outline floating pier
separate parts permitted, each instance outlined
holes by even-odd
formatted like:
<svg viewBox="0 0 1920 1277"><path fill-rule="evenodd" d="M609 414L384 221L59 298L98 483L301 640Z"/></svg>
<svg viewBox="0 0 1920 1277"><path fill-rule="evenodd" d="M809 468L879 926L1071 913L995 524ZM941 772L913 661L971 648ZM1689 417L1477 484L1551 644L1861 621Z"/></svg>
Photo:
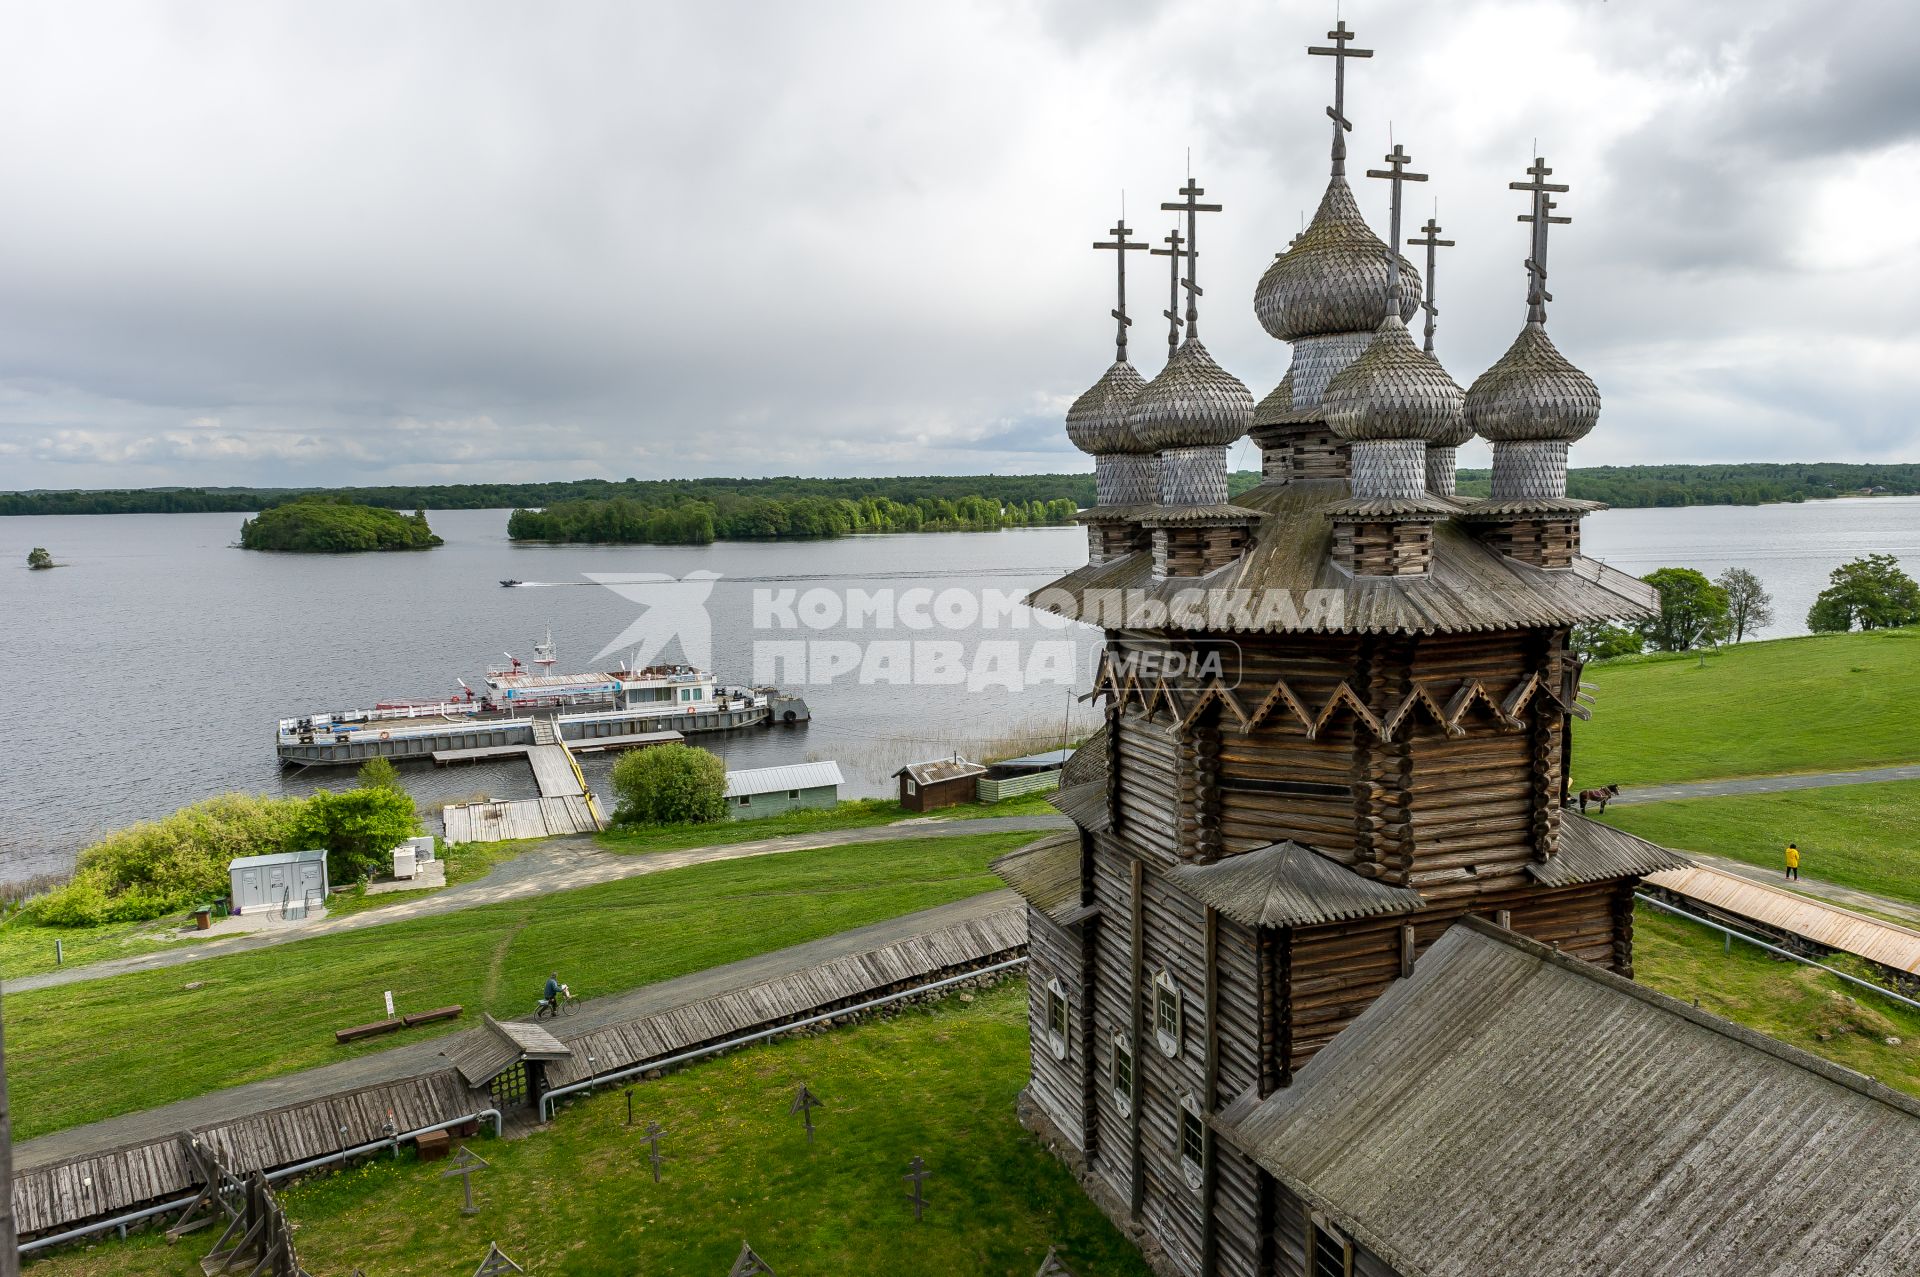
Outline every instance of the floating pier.
<svg viewBox="0 0 1920 1277"><path fill-rule="evenodd" d="M449 843L486 842L600 831L606 826L576 760L551 720L531 720L533 743L446 752L474 756L475 762L520 754L530 763L540 794L540 798L454 805L443 809L444 834Z"/></svg>

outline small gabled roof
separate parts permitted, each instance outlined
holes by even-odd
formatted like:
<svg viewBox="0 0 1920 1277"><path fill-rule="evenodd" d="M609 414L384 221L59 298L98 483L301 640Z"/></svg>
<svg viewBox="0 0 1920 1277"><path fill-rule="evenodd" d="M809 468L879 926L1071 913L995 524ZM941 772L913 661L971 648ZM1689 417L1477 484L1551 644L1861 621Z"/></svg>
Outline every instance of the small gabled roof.
<svg viewBox="0 0 1920 1277"><path fill-rule="evenodd" d="M1692 863L1679 854L1637 836L1568 811L1563 811L1558 850L1549 861L1528 863L1528 874L1544 886L1559 887L1628 877L1687 867Z"/></svg>
<svg viewBox="0 0 1920 1277"><path fill-rule="evenodd" d="M484 1086L514 1064L527 1060L558 1060L571 1058L571 1049L538 1024L527 1021L500 1022L489 1014L483 1014L481 1025L449 1039L439 1052L452 1063L470 1087Z"/></svg>
<svg viewBox="0 0 1920 1277"><path fill-rule="evenodd" d="M1210 864L1184 864L1171 869L1168 875L1186 894L1242 925L1276 927L1309 925L1340 920L1408 913L1423 908L1426 901L1417 891L1364 878L1339 863L1297 843L1286 841L1228 856Z"/></svg>
<svg viewBox="0 0 1920 1277"><path fill-rule="evenodd" d="M1570 1274L1739 1274L1743 1277L1891 1277L1911 1273L1920 1245L1920 1103L1861 1075L1469 916L1454 926L1283 1088L1262 1100L1250 1089L1212 1121L1215 1129L1332 1223L1406 1277L1566 1277Z"/></svg>
<svg viewBox="0 0 1920 1277"><path fill-rule="evenodd" d="M1064 922L1079 911L1081 891L1081 855L1078 834L1066 833L1048 836L1001 856L990 863L990 868L1034 907L1056 921Z"/></svg>
<svg viewBox="0 0 1920 1277"><path fill-rule="evenodd" d="M1089 781L1071 785L1064 785L1047 795L1048 803L1074 821L1081 828L1095 833L1108 831L1112 824L1112 813L1108 801L1107 786L1104 781Z"/></svg>
<svg viewBox="0 0 1920 1277"><path fill-rule="evenodd" d="M728 798L841 785L844 781L836 761L816 762L728 772L725 794Z"/></svg>
<svg viewBox="0 0 1920 1277"><path fill-rule="evenodd" d="M919 786L984 775L988 770L985 766L962 759L944 759L910 764L897 770L892 776L896 779L904 773Z"/></svg>

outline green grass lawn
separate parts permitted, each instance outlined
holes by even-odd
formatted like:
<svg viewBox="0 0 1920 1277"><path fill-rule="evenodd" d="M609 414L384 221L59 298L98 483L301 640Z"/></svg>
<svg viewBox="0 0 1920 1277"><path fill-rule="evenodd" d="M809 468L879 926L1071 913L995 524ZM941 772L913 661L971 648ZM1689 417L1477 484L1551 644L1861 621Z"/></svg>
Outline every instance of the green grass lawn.
<svg viewBox="0 0 1920 1277"><path fill-rule="evenodd" d="M1032 835L1013 833L881 842L694 866L591 887L224 956L189 965L10 995L6 999L8 1067L16 1139L457 1030L485 1011L506 1017L529 1013L547 971L556 967L582 997L618 992L1001 887L987 863ZM385 989L403 1012L461 1003L467 1019L347 1046L334 1044L333 1030L382 1017Z"/></svg>
<svg viewBox="0 0 1920 1277"><path fill-rule="evenodd" d="M530 1273L623 1277L636 1273L707 1277L727 1272L744 1238L780 1274L1031 1274L1053 1244L1073 1271L1093 1277L1148 1277L1141 1257L1085 1198L1067 1172L1015 1123L1014 1098L1028 1076L1025 982L1013 981L964 1004L956 998L893 1019L738 1052L635 1087L633 1128L617 1089L562 1110L551 1129L524 1139L474 1143L491 1168L475 1175L476 1217L460 1215L458 1181L439 1178L445 1165L382 1160L290 1188L282 1197L306 1266L318 1273L439 1274L471 1272L493 1239ZM110 1271L130 1277L187 1277L208 1245L198 1233L171 1249L151 1233L127 1243L108 1241L32 1265L35 1277L66 1277ZM787 1104L802 1080L823 1099L812 1148ZM926 1160L925 1219L914 1222L901 1177L915 1154ZM662 1183L653 1184L640 1131L650 1119L664 1126Z"/></svg>
<svg viewBox="0 0 1920 1277"><path fill-rule="evenodd" d="M144 954L195 942L191 935L180 935L191 919L186 913L150 921L73 928L41 926L16 913L0 925L0 980L57 969L55 939L61 940L65 966L75 966Z"/></svg>
<svg viewBox="0 0 1920 1277"><path fill-rule="evenodd" d="M1815 968L1778 958L1735 940L1730 954L1723 951L1723 937L1712 930L1642 907L1635 912L1635 977L1644 984L1685 1002L1697 1001L1702 1009L1746 1025L1904 1091L1920 1095L1920 1013L1851 985ZM1837 954L1825 962L1863 978L1869 974L1858 961Z"/></svg>
<svg viewBox="0 0 1920 1277"><path fill-rule="evenodd" d="M1920 628L1815 636L1735 645L1708 656L1703 669L1695 653L1630 659L1589 666L1583 680L1596 688L1592 722L1575 724L1573 780L1578 788L1617 783L1627 786L1727 777L1859 768L1920 761Z"/></svg>
<svg viewBox="0 0 1920 1277"><path fill-rule="evenodd" d="M909 811L892 799L861 799L844 801L831 808L807 809L766 817L709 824L616 828L598 834L598 841L610 851L629 853L680 850L693 847L728 844L836 830L876 827L911 819L963 820L1013 816L1058 815L1042 793L1015 797L993 804L964 804L924 814Z"/></svg>
<svg viewBox="0 0 1920 1277"><path fill-rule="evenodd" d="M1737 797L1686 799L1609 808L1605 821L1671 848L1722 855L1773 871L1782 870L1784 845L1793 840L1802 850L1802 872L1809 877L1920 904L1920 793L1920 781L1900 781Z"/></svg>

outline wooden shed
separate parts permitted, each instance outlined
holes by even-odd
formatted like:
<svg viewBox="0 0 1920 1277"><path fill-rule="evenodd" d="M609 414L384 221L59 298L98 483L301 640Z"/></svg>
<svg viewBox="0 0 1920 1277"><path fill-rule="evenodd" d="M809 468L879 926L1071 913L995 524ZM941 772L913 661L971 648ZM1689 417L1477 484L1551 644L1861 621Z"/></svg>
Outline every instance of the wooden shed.
<svg viewBox="0 0 1920 1277"><path fill-rule="evenodd" d="M988 773L985 767L958 757L906 765L892 775L900 781L899 802L909 810L923 812L958 804L976 801L977 780Z"/></svg>
<svg viewBox="0 0 1920 1277"><path fill-rule="evenodd" d="M731 819L752 819L783 814L799 809L835 807L839 800L839 786L845 782L836 761L827 761L728 772L725 794L728 814Z"/></svg>

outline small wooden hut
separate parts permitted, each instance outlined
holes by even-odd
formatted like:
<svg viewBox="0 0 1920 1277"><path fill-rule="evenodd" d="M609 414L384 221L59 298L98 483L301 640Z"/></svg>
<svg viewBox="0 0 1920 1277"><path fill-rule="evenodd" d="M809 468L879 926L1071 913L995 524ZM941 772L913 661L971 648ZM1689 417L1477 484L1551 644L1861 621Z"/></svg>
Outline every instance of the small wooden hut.
<svg viewBox="0 0 1920 1277"><path fill-rule="evenodd" d="M957 757L950 759L909 764L892 774L899 782L899 803L910 811L924 812L976 800L977 779L987 774L987 767Z"/></svg>

